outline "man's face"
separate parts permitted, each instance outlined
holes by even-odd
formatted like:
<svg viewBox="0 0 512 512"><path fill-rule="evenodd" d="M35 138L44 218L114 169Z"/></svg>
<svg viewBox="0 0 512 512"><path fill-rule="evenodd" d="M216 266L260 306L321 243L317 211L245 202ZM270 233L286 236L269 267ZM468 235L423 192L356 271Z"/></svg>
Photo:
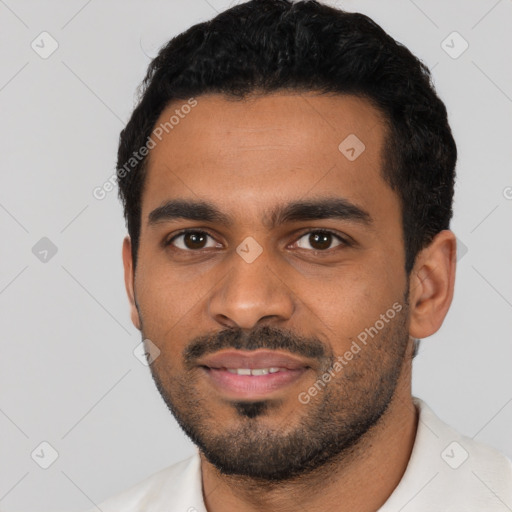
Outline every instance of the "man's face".
<svg viewBox="0 0 512 512"><path fill-rule="evenodd" d="M150 366L156 385L180 425L213 464L226 473L281 480L309 471L344 453L382 416L401 382L405 381L405 352L408 345L409 310L399 199L381 177L384 124L377 111L364 100L351 96L321 96L310 94L274 94L245 101L230 101L219 95L198 96L196 105L151 150L142 201L141 233L134 287L136 306L131 312L134 323L161 352ZM196 213L194 219L176 207L156 210L170 201L205 202L220 212L222 217L207 217L205 208L187 209ZM322 215L323 207L291 209L295 215L272 215L293 203L321 203L329 199L335 207ZM182 104L175 102L163 112L156 126L167 121Z"/></svg>

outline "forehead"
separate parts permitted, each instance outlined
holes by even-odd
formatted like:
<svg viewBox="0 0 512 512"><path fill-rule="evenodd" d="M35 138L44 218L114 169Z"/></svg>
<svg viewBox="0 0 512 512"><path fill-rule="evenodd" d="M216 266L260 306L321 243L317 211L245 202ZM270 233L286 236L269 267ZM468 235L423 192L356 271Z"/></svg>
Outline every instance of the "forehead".
<svg viewBox="0 0 512 512"><path fill-rule="evenodd" d="M187 100L175 101L164 110L155 126L160 136L151 135L155 143L148 157L147 173L142 200L142 225L146 223L151 211L170 199L181 198L204 200L217 205L242 221L244 215L260 215L271 205L310 197L333 196L343 197L378 215L378 210L397 209L398 198L381 177L382 150L386 133L382 116L368 101L354 96L322 95L311 93L275 93L243 100L230 100L219 94L202 95L195 98L197 104L189 109Z"/></svg>

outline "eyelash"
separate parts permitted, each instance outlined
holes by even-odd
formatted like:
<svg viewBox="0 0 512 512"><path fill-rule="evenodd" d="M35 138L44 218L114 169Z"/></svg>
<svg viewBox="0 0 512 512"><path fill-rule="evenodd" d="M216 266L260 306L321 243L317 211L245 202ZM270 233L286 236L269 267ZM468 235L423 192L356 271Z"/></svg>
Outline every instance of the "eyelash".
<svg viewBox="0 0 512 512"><path fill-rule="evenodd" d="M352 244L345 238L341 236L336 232L328 229L313 229L308 231L301 233L296 240L297 241L304 237L306 235L314 233L330 234L339 240L341 244L333 248L322 250L317 249L307 250L311 252L320 253L327 253L338 247L343 246L350 247ZM207 231L196 229L185 229L180 231L167 240L164 240L163 245L165 247L172 246L172 243L180 236L192 233L199 234L205 234L211 238L215 238ZM199 253L204 249L193 250L187 249L187 250L176 247L174 249L185 252L194 253Z"/></svg>

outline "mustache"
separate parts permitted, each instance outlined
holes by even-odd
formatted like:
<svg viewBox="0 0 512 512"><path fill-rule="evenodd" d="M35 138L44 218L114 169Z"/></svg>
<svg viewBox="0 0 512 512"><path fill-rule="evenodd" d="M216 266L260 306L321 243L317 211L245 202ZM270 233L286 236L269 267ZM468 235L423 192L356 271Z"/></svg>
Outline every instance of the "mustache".
<svg viewBox="0 0 512 512"><path fill-rule="evenodd" d="M230 328L211 334L196 338L183 350L183 359L186 367L192 368L200 357L226 349L246 350L250 351L260 349L283 350L305 358L324 360L333 358L332 352L317 338L306 338L287 329L279 329L268 326L263 326L254 330L248 331L241 328Z"/></svg>

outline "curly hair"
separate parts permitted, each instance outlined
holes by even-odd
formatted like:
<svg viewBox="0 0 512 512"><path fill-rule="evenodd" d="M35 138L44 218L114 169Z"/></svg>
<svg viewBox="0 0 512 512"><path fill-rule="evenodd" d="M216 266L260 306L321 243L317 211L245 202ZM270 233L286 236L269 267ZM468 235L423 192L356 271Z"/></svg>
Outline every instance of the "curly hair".
<svg viewBox="0 0 512 512"><path fill-rule="evenodd" d="M170 40L150 63L146 76L139 87L140 97L129 121L120 134L117 167L117 179L127 227L132 243L132 258L136 266L141 222L141 201L145 178L147 157L135 159L131 156L145 144L162 112L171 101L185 100L207 93L221 93L228 99L242 99L252 94L268 94L278 91L333 93L355 95L365 99L382 114L386 124L386 136L381 173L385 181L398 195L401 206L406 272L409 276L419 251L428 245L439 231L449 228L452 211L457 150L448 122L445 105L437 95L428 68L404 46L396 41L371 19L359 13L350 13L310 0L292 2L288 0L253 0L232 7L208 21L197 24ZM130 172L126 172L126 163L131 157L134 162Z"/></svg>

